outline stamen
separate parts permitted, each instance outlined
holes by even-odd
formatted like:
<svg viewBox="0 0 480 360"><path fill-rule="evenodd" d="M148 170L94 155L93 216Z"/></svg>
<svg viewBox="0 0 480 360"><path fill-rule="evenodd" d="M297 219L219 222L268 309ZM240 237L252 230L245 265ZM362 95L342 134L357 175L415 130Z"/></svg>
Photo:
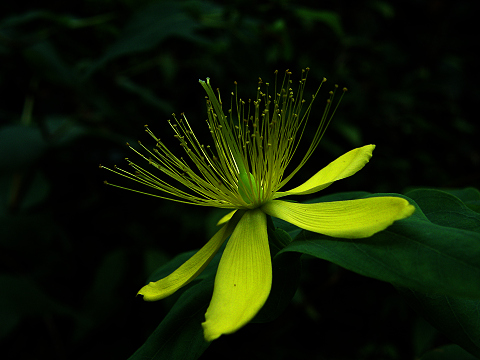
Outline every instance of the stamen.
<svg viewBox="0 0 480 360"><path fill-rule="evenodd" d="M222 108L222 101L219 88L214 92L209 79L200 82L206 91L207 126L212 137L213 145L205 145L198 140L184 113L179 116L172 114L173 120L167 120L174 135L185 152L185 158L174 155L154 133L145 124L145 131L155 142L154 149L149 149L139 140L140 151L126 143L127 147L150 165L160 172L158 177L127 159L128 165L134 169L132 173L114 166L112 170L101 165L99 167L160 191L166 195L150 195L191 204L231 208L254 208L270 200L278 190L288 182L305 163L318 145L342 98L347 89L345 87L339 101L331 113L331 108L337 87L329 93L324 113L319 122L311 144L300 162L289 175L285 177L285 172L295 153L303 136L312 107L313 102L326 79L324 77L305 110L304 90L310 68L302 69L298 87L294 89L291 70L286 69L281 83L278 79L278 71L273 72L275 76L274 87L270 91L270 84L258 78L256 98L245 101L238 97L237 84L235 80L227 118ZM171 185L160 177L166 176L177 181L180 187ZM117 185L112 186L128 189Z"/></svg>

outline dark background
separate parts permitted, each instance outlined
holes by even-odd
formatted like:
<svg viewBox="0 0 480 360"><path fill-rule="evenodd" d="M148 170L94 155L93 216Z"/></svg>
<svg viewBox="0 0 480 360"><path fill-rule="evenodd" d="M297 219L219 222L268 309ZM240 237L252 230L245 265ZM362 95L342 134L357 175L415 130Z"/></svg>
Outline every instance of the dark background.
<svg viewBox="0 0 480 360"><path fill-rule="evenodd" d="M337 83L349 89L331 125L314 156L292 182L299 183L344 152L372 142L377 145L372 161L359 173L328 188L323 193L342 191L403 192L408 186L453 187L477 186L480 176L477 120L473 110L479 98L476 49L478 42L474 19L474 2L433 0L375 1L175 1L92 0L84 1L5 2L1 5L0 36L0 320L1 357L7 359L126 359L141 345L172 305L172 298L149 304L134 296L149 274L175 254L200 247L213 233L219 211L179 204L105 186L103 180L133 187L116 176L98 169L98 165L125 165L123 157L132 156L123 143L149 140L142 128L145 123L168 144L173 138L167 122L173 112L186 114L199 137L205 133L205 94L197 80L207 78L227 96L233 89L233 80L239 81L239 93L253 98L259 76L272 83L274 70L291 69L295 80L303 67L311 67L307 88L312 93L324 76L328 79L322 97ZM390 285L356 275L323 261L305 260L301 288L284 315L271 324L250 324L232 336L224 336L212 344L203 358L254 359L413 359L425 350L448 342L410 309ZM310 118L311 124L322 114L324 103L319 99ZM173 140L171 150L181 150Z"/></svg>

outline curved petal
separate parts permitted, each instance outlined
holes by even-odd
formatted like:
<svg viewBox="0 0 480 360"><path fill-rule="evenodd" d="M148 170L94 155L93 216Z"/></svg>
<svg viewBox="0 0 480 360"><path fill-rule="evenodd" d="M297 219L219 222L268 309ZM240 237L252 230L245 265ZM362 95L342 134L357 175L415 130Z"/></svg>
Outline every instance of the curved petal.
<svg viewBox="0 0 480 360"><path fill-rule="evenodd" d="M304 183L293 189L283 192L277 192L274 198L278 198L289 195L304 195L314 193L327 187L336 181L353 175L364 167L369 161L375 148L375 145L368 145L354 149L346 153L335 160L319 171Z"/></svg>
<svg viewBox="0 0 480 360"><path fill-rule="evenodd" d="M206 267L215 255L225 240L231 235L243 212L239 211L237 216L225 225L196 253L176 270L166 277L155 282L151 282L140 289L137 295L143 295L145 301L156 301L164 298L172 294L179 289L187 284L198 276Z"/></svg>
<svg viewBox="0 0 480 360"><path fill-rule="evenodd" d="M260 209L254 209L246 212L239 222L226 246L220 262L215 280L213 297L205 315L206 320L203 324L205 340L211 341L224 334L233 333L249 322L258 312L264 304L270 292L272 281L272 266L267 233L266 216Z"/></svg>
<svg viewBox="0 0 480 360"><path fill-rule="evenodd" d="M228 222L233 216L236 212L238 210L235 210L230 212L224 216L218 221L216 225L219 226L224 224Z"/></svg>
<svg viewBox="0 0 480 360"><path fill-rule="evenodd" d="M415 208L405 199L398 197L374 197L362 199L306 204L296 203L274 200L262 206L262 210L269 215L282 219L304 229L334 237L351 238L361 238L368 237L388 227L395 221L403 219L413 214Z"/></svg>

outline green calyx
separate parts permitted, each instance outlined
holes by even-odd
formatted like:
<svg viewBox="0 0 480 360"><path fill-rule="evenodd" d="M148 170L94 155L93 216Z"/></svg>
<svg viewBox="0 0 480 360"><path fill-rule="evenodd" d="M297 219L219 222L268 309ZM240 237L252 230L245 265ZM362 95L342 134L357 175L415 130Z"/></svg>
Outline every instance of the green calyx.
<svg viewBox="0 0 480 360"><path fill-rule="evenodd" d="M238 189L241 196L244 201L248 204L259 202L260 196L261 196L260 192L260 188L253 175L242 170L239 174Z"/></svg>

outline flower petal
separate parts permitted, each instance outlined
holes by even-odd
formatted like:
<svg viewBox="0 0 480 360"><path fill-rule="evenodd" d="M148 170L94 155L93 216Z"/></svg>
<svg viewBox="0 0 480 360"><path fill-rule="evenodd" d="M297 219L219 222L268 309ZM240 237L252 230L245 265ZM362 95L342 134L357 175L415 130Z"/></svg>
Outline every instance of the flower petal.
<svg viewBox="0 0 480 360"><path fill-rule="evenodd" d="M151 282L140 289L137 295L143 295L145 301L154 301L162 299L172 294L179 289L187 284L198 276L205 268L213 258L225 240L231 235L243 213L242 211L238 211L236 216L219 230L202 248L176 270L166 277L155 282Z"/></svg>
<svg viewBox="0 0 480 360"><path fill-rule="evenodd" d="M236 212L238 210L235 210L230 212L224 216L218 221L216 225L219 226L224 224L228 222L233 216Z"/></svg>
<svg viewBox="0 0 480 360"><path fill-rule="evenodd" d="M297 187L288 191L275 193L275 198L277 198L289 195L302 195L314 193L327 187L336 181L353 175L364 167L372 156L372 153L375 148L375 145L368 145L354 149L346 153L335 160L319 171L304 183Z"/></svg>
<svg viewBox="0 0 480 360"><path fill-rule="evenodd" d="M249 322L259 311L267 299L271 289L272 279L272 266L267 234L266 215L259 209L247 211L240 220L227 244L219 265L215 281L213 297L205 315L206 320L203 324L205 340L211 341L224 334L233 333Z"/></svg>
<svg viewBox="0 0 480 360"><path fill-rule="evenodd" d="M415 208L405 199L398 197L374 197L362 199L305 204L274 200L260 207L267 214L284 220L304 229L334 237L351 238L361 238L368 237L388 227L395 221L403 219L411 215Z"/></svg>

